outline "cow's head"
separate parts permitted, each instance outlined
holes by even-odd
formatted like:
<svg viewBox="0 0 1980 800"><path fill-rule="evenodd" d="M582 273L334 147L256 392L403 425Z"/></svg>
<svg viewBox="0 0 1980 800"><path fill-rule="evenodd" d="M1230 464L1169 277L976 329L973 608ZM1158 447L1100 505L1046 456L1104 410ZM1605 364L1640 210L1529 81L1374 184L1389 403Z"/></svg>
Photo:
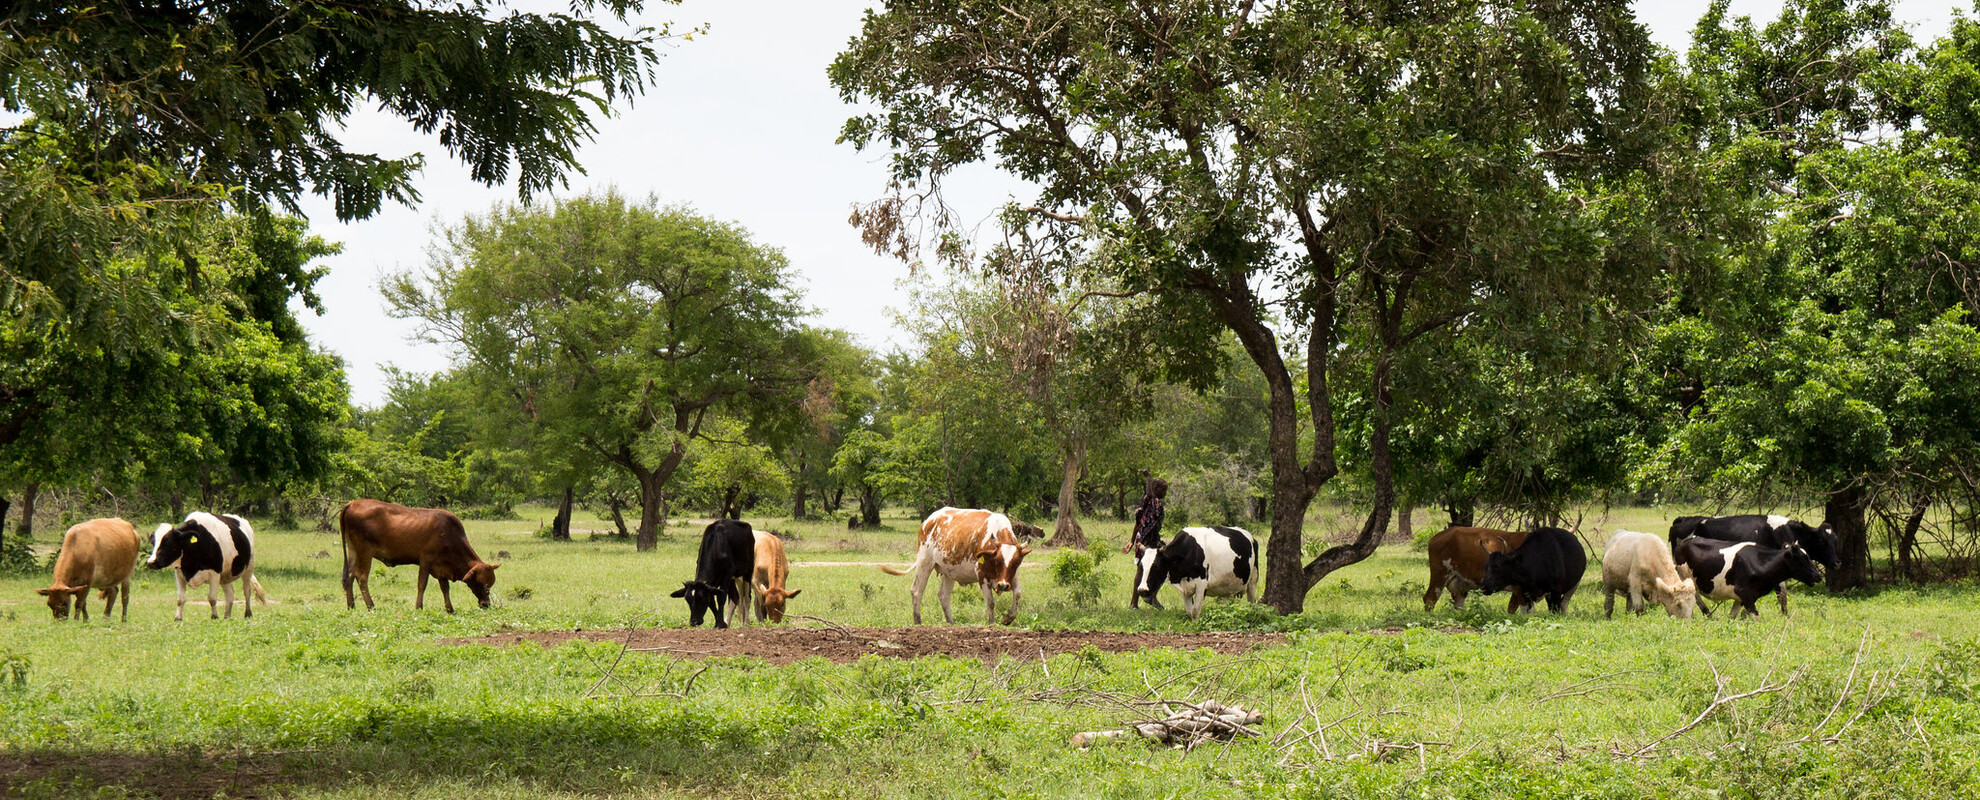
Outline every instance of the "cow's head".
<svg viewBox="0 0 1980 800"><path fill-rule="evenodd" d="M1017 582L1018 569L1024 557L1031 552L1028 548L1014 544L993 544L980 550L977 555L977 570L980 581L986 582L998 593L1011 591Z"/></svg>
<svg viewBox="0 0 1980 800"><path fill-rule="evenodd" d="M718 602L722 596L718 587L713 583L696 580L684 582L683 588L671 593L672 597L685 599L690 609L690 625L696 627L700 626L709 610L715 609L715 628L727 628L726 622L718 606Z"/></svg>
<svg viewBox="0 0 1980 800"><path fill-rule="evenodd" d="M1835 569L1839 563L1839 544L1832 523L1825 522L1819 527L1808 526L1804 523L1796 522L1790 524L1795 539L1813 560L1827 569Z"/></svg>
<svg viewBox="0 0 1980 800"><path fill-rule="evenodd" d="M471 563L469 570L460 579L476 597L479 604L484 609L490 607L490 591L496 580L495 571L502 565L483 562L477 559Z"/></svg>
<svg viewBox="0 0 1980 800"><path fill-rule="evenodd" d="M69 619L71 605L81 605L90 590L88 586L78 587L67 587L58 582L53 587L34 590L39 594L44 596L55 620L59 621Z"/></svg>
<svg viewBox="0 0 1980 800"><path fill-rule="evenodd" d="M198 542L201 537L212 535L203 526L188 519L176 528L168 523L160 523L154 531L152 552L144 563L147 568L155 570L166 568L177 564L187 547Z"/></svg>
<svg viewBox="0 0 1980 800"><path fill-rule="evenodd" d="M1168 563L1162 556L1160 549L1136 544L1137 566L1137 583L1134 590L1144 597L1151 597L1160 591L1167 578Z"/></svg>
<svg viewBox="0 0 1980 800"><path fill-rule="evenodd" d="M1478 590L1485 594L1492 594L1521 583L1521 567L1515 552L1489 552L1483 577Z"/></svg>
<svg viewBox="0 0 1980 800"><path fill-rule="evenodd" d="M1790 544L1785 550L1788 576L1809 585L1819 584L1823 578L1821 568L1799 544Z"/></svg>
<svg viewBox="0 0 1980 800"><path fill-rule="evenodd" d="M764 615L771 621L780 622L784 619L786 602L800 594L802 590L769 589L759 592L763 602Z"/></svg>
<svg viewBox="0 0 1980 800"><path fill-rule="evenodd" d="M1666 609L1670 616L1681 619L1687 619L1692 617L1697 606L1696 584L1693 578L1682 578L1675 580L1659 577L1654 580L1656 598Z"/></svg>

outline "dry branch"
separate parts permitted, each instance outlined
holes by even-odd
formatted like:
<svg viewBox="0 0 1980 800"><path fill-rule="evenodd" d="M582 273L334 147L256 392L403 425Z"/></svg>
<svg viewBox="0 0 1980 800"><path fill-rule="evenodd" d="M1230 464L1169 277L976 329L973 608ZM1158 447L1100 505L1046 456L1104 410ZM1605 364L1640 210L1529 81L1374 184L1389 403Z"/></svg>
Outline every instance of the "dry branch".
<svg viewBox="0 0 1980 800"><path fill-rule="evenodd" d="M1240 706L1227 706L1211 699L1199 704L1182 701L1139 701L1143 704L1180 705L1185 709L1160 719L1150 719L1133 722L1118 730L1082 732L1074 735L1071 743L1076 747L1084 747L1096 741L1134 734L1151 741L1189 749L1208 741L1229 741L1238 736L1262 736L1261 732L1250 726L1263 722L1263 712L1244 709Z"/></svg>

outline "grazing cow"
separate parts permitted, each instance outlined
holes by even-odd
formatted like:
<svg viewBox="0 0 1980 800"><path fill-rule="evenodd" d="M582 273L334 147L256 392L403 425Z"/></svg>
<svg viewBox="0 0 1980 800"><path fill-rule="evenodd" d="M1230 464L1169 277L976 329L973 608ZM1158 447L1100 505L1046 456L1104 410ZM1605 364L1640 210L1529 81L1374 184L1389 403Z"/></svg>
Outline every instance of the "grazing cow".
<svg viewBox="0 0 1980 800"><path fill-rule="evenodd" d="M699 627L709 609L714 611L714 628L728 628L730 619L747 625L749 612L745 598L754 593L751 584L756 562L757 537L749 523L732 519L718 519L705 529L698 555L695 580L684 582L683 588L672 593L672 597L686 599L690 610L690 625Z"/></svg>
<svg viewBox="0 0 1980 800"><path fill-rule="evenodd" d="M353 500L340 510L339 517L345 557L342 583L349 609L355 609L354 581L369 610L375 608L368 586L373 558L389 567L418 564L415 609L423 609L423 597L429 578L438 578L446 613L454 613L450 593L450 582L460 581L469 588L482 608L490 607L490 592L499 565L482 561L468 541L461 520L452 513L441 509L416 508L370 499Z"/></svg>
<svg viewBox="0 0 1980 800"><path fill-rule="evenodd" d="M1696 605L1696 586L1692 579L1679 577L1669 549L1651 534L1619 529L1610 539L1604 549L1602 575L1605 598L1605 617L1612 617L1614 599L1618 593L1624 594L1628 611L1640 615L1646 611L1645 597L1664 606L1669 616L1689 619Z"/></svg>
<svg viewBox="0 0 1980 800"><path fill-rule="evenodd" d="M1489 594L1516 586L1523 594L1525 602L1517 604L1518 613L1531 613L1534 599L1543 595L1551 612L1563 615L1586 570L1587 558L1585 550L1576 535L1560 528L1538 527L1518 546L1509 552L1496 552L1488 556L1484 578L1478 587L1482 593Z"/></svg>
<svg viewBox="0 0 1980 800"><path fill-rule="evenodd" d="M35 591L45 597L56 621L69 619L72 604L78 620L88 621L87 596L91 589L100 590L106 619L122 593L122 609L120 620L127 620L131 577L141 546L140 537L131 523L119 518L99 518L77 524L65 532L53 574L53 586Z"/></svg>
<svg viewBox="0 0 1980 800"><path fill-rule="evenodd" d="M1508 552L1521 545L1529 534L1525 532L1471 527L1450 527L1432 537L1428 543L1430 578L1424 598L1425 612L1434 610L1441 592L1446 589L1450 591L1453 608L1460 611L1469 592L1479 587L1484 579L1489 554ZM1517 608L1524 603L1524 595L1515 589L1509 610Z"/></svg>
<svg viewBox="0 0 1980 800"><path fill-rule="evenodd" d="M1181 594L1185 610L1192 621L1200 617L1205 596L1227 597L1244 594L1249 602L1255 602L1259 556L1254 537L1242 528L1218 527L1186 527L1161 549L1144 548L1137 569L1139 576L1137 588L1154 605L1154 595L1164 582L1176 584Z"/></svg>
<svg viewBox="0 0 1980 800"><path fill-rule="evenodd" d="M986 605L986 624L996 618L996 595L1008 591L1013 597L1009 612L1003 618L1004 625L1014 623L1021 598L1017 575L1023 558L1031 552L1016 540L1010 520L1003 514L985 510L945 507L931 514L920 527L916 560L907 571L882 566L880 570L893 575L915 574L911 595L914 624L922 623L921 605L929 573L938 572L942 580L938 595L946 623L954 624L950 598L956 583L978 585Z"/></svg>
<svg viewBox="0 0 1980 800"><path fill-rule="evenodd" d="M1826 522L1817 527L1780 515L1752 515L1678 517L1672 523L1669 536L1672 549L1685 539L1695 537L1734 542L1750 542L1776 548L1783 548L1790 544L1798 544L1817 563L1828 569L1835 569L1838 565L1838 545L1832 526Z"/></svg>
<svg viewBox="0 0 1980 800"><path fill-rule="evenodd" d="M756 619L762 621L780 622L784 619L786 602L799 594L802 590L786 590L788 567L783 541L776 534L766 531L755 531L754 566L751 584L754 590Z"/></svg>
<svg viewBox="0 0 1980 800"><path fill-rule="evenodd" d="M1717 600L1737 600L1735 615L1741 612L1758 616L1754 601L1770 593L1778 593L1782 615L1787 616L1786 594L1783 585L1790 578L1812 585L1821 581L1821 573L1812 559L1797 543L1778 548L1746 542L1734 542L1693 537L1680 542L1674 557L1679 573L1694 579L1699 597ZM1701 604L1700 609L1709 615L1711 610Z"/></svg>
<svg viewBox="0 0 1980 800"><path fill-rule="evenodd" d="M235 515L216 515L195 510L177 527L162 522L155 530L153 550L145 565L151 569L173 568L177 585L175 620L182 620L187 588L207 585L210 618L219 618L215 589L224 589L227 604L226 615L230 619L234 602L233 584L238 581L244 585L244 618L252 618L252 600L259 597L265 607L267 599L253 575L253 531L247 521Z"/></svg>

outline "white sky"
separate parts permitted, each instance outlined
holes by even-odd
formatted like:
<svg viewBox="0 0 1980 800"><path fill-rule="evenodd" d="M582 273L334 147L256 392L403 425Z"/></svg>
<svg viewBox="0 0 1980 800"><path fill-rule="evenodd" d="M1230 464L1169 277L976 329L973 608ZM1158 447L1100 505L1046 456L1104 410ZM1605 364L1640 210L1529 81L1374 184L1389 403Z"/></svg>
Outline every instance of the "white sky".
<svg viewBox="0 0 1980 800"><path fill-rule="evenodd" d="M852 331L870 347L885 349L898 337L889 309L903 304L906 266L868 251L846 219L853 205L877 198L886 180L883 152L860 153L833 142L852 109L842 104L824 74L831 60L859 30L861 16L872 0L688 0L679 6L651 3L649 26L671 19L678 30L707 24L708 32L670 47L656 68L656 86L599 123L597 138L579 151L586 174L572 175L566 196L610 186L629 196L657 195L663 202L688 204L705 216L739 222L761 242L782 249L804 281L817 324ZM355 403L372 407L384 401L384 365L424 373L448 366L444 349L412 338L412 324L387 317L376 285L384 274L423 267L432 227L516 198L513 186L481 187L431 139L386 115L366 114L350 120L346 148L394 157L425 151L428 164L417 182L424 199L418 207L389 206L374 218L353 224L337 223L327 201L304 204L315 234L344 244L344 253L324 261L331 271L317 286L328 313L303 317L316 342L346 358ZM1660 43L1681 50L1708 0L1636 0L1635 7ZM950 187L965 220L981 220L994 213L1013 184L987 172ZM1898 14L1922 41L1945 32L1955 0L1897 0ZM1779 13L1779 0L1733 0L1733 11L1767 21Z"/></svg>

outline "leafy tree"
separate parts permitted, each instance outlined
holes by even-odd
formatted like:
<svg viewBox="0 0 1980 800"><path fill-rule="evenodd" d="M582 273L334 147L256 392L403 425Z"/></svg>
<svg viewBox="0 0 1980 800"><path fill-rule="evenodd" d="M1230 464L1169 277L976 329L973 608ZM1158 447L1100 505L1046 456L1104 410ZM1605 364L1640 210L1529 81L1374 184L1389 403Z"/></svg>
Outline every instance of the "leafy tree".
<svg viewBox="0 0 1980 800"><path fill-rule="evenodd" d="M1673 220L1645 189L1682 176L1679 169L1651 170L1672 136L1653 46L1622 0L1569 4L1442 0L1438 2L1159 3L896 0L873 14L830 73L846 98L881 108L848 122L843 139L893 151L892 194L857 215L869 242L912 259L923 224L956 242L940 193L944 180L959 167L985 159L1039 188L1011 210L1069 248L1086 241L1111 284L1151 298L1171 376L1199 379L1214 371L1218 336L1233 333L1268 385L1273 524L1267 547L1265 602L1292 613L1321 576L1372 554L1395 503L1390 435L1397 421L1391 378L1397 362L1420 337L1450 325L1520 325L1546 318L1570 330L1584 299L1636 290L1670 255L1655 243ZM1309 501L1337 472L1336 363L1364 359L1373 506L1358 538L1304 562L1302 532Z"/></svg>
<svg viewBox="0 0 1980 800"><path fill-rule="evenodd" d="M739 519L744 510L766 500L782 498L791 491L791 478L770 447L752 442L745 425L735 419L717 418L704 425L703 437L692 444L685 467L687 493L722 517Z"/></svg>
<svg viewBox="0 0 1980 800"><path fill-rule="evenodd" d="M448 228L425 271L393 275L384 288L395 314L420 321L425 336L453 347L460 368L484 392L505 398L510 423L528 431L531 447L601 461L628 473L640 486L639 549L650 550L658 543L666 486L710 421L723 417L750 420L794 408L815 373L810 338L800 335L797 322L802 313L783 255L753 242L743 230L652 201L631 201L609 192L534 208L503 206Z"/></svg>

